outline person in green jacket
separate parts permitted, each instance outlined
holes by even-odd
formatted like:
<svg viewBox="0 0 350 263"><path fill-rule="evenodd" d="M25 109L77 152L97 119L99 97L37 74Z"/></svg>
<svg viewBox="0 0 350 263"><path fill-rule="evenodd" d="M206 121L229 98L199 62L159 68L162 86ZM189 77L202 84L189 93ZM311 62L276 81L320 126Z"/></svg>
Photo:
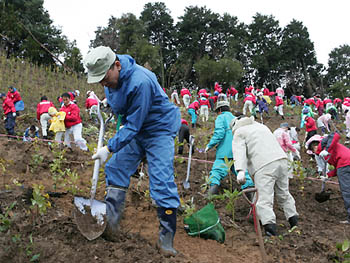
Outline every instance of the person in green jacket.
<svg viewBox="0 0 350 263"><path fill-rule="evenodd" d="M232 132L230 128L230 123L235 117L230 111L229 103L227 100L217 101L216 112L219 114L215 121L215 128L214 133L210 141L206 147L205 152L209 151L212 148L217 145L216 152L216 158L210 173L210 187L208 193L210 195L218 194L219 191L220 181L227 176L228 172L225 166L225 155L229 160L233 160L232 147L232 143L233 137ZM243 189L250 187L254 187L254 184L247 170L246 173L246 183L240 188ZM231 170L237 177L237 172L232 164Z"/></svg>

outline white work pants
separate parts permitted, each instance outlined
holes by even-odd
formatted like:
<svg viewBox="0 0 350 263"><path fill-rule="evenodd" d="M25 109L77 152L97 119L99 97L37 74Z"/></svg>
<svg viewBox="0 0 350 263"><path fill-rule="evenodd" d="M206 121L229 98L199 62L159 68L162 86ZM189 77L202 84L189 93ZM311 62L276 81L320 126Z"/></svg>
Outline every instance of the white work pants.
<svg viewBox="0 0 350 263"><path fill-rule="evenodd" d="M287 159L281 159L272 162L266 165L257 171L254 176L255 180L255 186L257 187L259 195L257 205L257 212L260 219L263 225L268 224L276 224L276 218L275 214L273 210L274 196L276 195L276 199L280 207L282 207L285 216L287 220L293 216L298 215L296 210L294 198L292 196L289 191L288 170L288 163Z"/></svg>
<svg viewBox="0 0 350 263"><path fill-rule="evenodd" d="M247 111L247 107L248 108L250 113L251 115L254 107L254 106L253 102L249 100L245 101L243 108L243 115L246 115Z"/></svg>
<svg viewBox="0 0 350 263"><path fill-rule="evenodd" d="M186 108L187 110L190 103L190 96L187 94L186 93L183 97L183 102Z"/></svg>
<svg viewBox="0 0 350 263"><path fill-rule="evenodd" d="M200 115L202 118L203 123L204 121L208 121L209 113L209 109L207 105L201 105L200 110Z"/></svg>
<svg viewBox="0 0 350 263"><path fill-rule="evenodd" d="M40 115L40 122L42 130L42 136L47 136L48 121L52 118L51 117L48 113L44 113Z"/></svg>
<svg viewBox="0 0 350 263"><path fill-rule="evenodd" d="M65 133L64 143L69 147L71 146L70 143L70 136L72 133L74 140L74 141L81 150L87 151L88 149L86 145L86 140L82 138L82 123L81 123L74 125L66 130Z"/></svg>

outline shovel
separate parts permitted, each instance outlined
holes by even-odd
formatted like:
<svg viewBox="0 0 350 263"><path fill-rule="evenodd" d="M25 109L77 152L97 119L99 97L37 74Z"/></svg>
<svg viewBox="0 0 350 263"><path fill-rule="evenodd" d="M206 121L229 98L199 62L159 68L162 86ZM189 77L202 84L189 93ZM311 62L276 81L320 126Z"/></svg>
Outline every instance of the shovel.
<svg viewBox="0 0 350 263"><path fill-rule="evenodd" d="M189 156L188 161L187 174L186 179L183 183L184 189L186 189L186 190L190 188L189 178L190 176L191 160L192 153L192 149L194 142L194 136L190 135L189 140L190 147L189 148Z"/></svg>
<svg viewBox="0 0 350 263"><path fill-rule="evenodd" d="M325 189L325 185L328 178L326 180L322 180L321 192L319 193L315 193L315 200L320 203L322 203L329 200L330 198L330 193L326 192ZM327 167L327 163L325 159L323 158L322 158L324 162L323 175L323 176L327 176L326 171Z"/></svg>
<svg viewBox="0 0 350 263"><path fill-rule="evenodd" d="M264 241L263 241L261 229L258 215L256 211L256 204L258 200L258 192L257 188L247 188L249 189L242 190L242 193L244 198L252 208L250 213L254 214L253 215L255 230L257 235L262 261L263 263L268 262L267 259L268 259L264 245ZM254 201L249 200L248 196L247 198L247 193L255 193ZM249 213L248 218L250 215Z"/></svg>
<svg viewBox="0 0 350 263"><path fill-rule="evenodd" d="M325 191L325 185L326 181L322 181L322 185L321 192L319 193L315 193L315 200L320 203L322 203L329 200L330 198L330 193Z"/></svg>
<svg viewBox="0 0 350 263"><path fill-rule="evenodd" d="M107 222L106 217L106 205L104 202L100 201L94 199L95 197L97 185L99 174L100 164L100 160L96 159L94 164L94 168L92 181L92 185L90 195L90 200L82 197L74 197L74 204L76 209L74 211L74 216L75 222L80 232L90 241L95 239L99 237L104 231L106 227ZM100 122L100 126L97 149L101 148L103 145L103 139L105 131L105 125L100 109L100 105L99 103L97 115ZM110 120L108 119L106 123Z"/></svg>

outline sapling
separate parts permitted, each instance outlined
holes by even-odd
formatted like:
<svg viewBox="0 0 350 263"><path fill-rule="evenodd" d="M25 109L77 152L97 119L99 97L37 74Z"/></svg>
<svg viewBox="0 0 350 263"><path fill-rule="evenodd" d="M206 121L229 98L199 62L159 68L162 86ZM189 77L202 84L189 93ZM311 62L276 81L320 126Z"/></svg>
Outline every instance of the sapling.
<svg viewBox="0 0 350 263"><path fill-rule="evenodd" d="M64 181L67 191L75 195L79 192L81 192L81 191L78 186L77 183L79 179L79 177L76 171L72 171L69 169L65 169L65 176Z"/></svg>
<svg viewBox="0 0 350 263"><path fill-rule="evenodd" d="M299 188L299 192L300 191L302 196L304 196L304 190L305 178L307 177L306 170L302 165L301 161L299 159L298 161L294 161L291 163L293 170L293 175L295 175L296 179L297 177L300 185Z"/></svg>
<svg viewBox="0 0 350 263"><path fill-rule="evenodd" d="M350 254L349 250L350 246L350 243L348 239L346 239L341 243L337 243L336 246L337 250L336 253L337 259L332 259L337 263L350 263Z"/></svg>
<svg viewBox="0 0 350 263"><path fill-rule="evenodd" d="M33 184L33 198L31 198L31 200L32 204L30 208L34 211L35 211L35 214L40 213L40 215L44 215L49 207L51 207L51 204L49 200L49 195L46 193L44 193L44 187L43 185Z"/></svg>
<svg viewBox="0 0 350 263"><path fill-rule="evenodd" d="M182 199L180 199L180 203L183 210L184 208L184 215L185 217L189 217L190 216L196 212L196 207L194 203L194 199L192 196L189 200L185 201Z"/></svg>
<svg viewBox="0 0 350 263"><path fill-rule="evenodd" d="M224 193L220 195L215 195L210 198L221 200L227 200L226 209L229 213L230 211L232 215L232 225L236 227L238 227L235 223L235 203L240 197L242 193L236 189L233 192L233 181L232 177L231 168L234 163L234 160L230 160L225 156L224 161L225 159L225 163L224 165L227 169L230 185L229 190L225 189L224 188Z"/></svg>
<svg viewBox="0 0 350 263"><path fill-rule="evenodd" d="M0 232L5 232L9 229L11 225L10 214L11 211L17 203L15 200L10 206L5 209L5 213L4 214L0 214Z"/></svg>
<svg viewBox="0 0 350 263"><path fill-rule="evenodd" d="M42 154L40 152L40 148L38 144L38 140L36 139L35 138L32 142L32 143L34 150L35 153L32 156L31 163L30 161L31 172L34 173L39 166L43 163L44 158Z"/></svg>
<svg viewBox="0 0 350 263"><path fill-rule="evenodd" d="M55 158L54 159L50 165L49 164L51 174L54 181L54 182L53 186L56 191L58 185L62 179L64 175L64 172L62 168L63 163L66 161L65 155L66 151L66 149L60 150L59 145L57 144L53 144L53 146L52 151Z"/></svg>

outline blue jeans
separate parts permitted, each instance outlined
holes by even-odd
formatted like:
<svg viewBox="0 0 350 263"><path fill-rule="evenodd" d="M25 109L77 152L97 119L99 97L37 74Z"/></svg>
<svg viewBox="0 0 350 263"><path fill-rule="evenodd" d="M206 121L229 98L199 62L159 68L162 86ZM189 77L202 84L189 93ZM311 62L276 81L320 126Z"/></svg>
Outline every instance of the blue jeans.
<svg viewBox="0 0 350 263"><path fill-rule="evenodd" d="M178 195L177 186L174 181L174 171L173 167L174 153L174 137L169 135L154 136L150 138L146 138L140 135L138 135L127 145L118 152L113 154L111 158L107 163L105 167L106 179L107 186L111 185L128 188L130 183L130 176L135 173L142 158L146 155L148 163L148 167L150 191L151 198L155 200L156 204L160 207L171 208L176 208L180 205L180 200Z"/></svg>
<svg viewBox="0 0 350 263"><path fill-rule="evenodd" d="M6 115L5 124L5 128L7 131L8 135L15 135L14 130L15 125L15 121L16 117L14 117L12 112L11 112Z"/></svg>

